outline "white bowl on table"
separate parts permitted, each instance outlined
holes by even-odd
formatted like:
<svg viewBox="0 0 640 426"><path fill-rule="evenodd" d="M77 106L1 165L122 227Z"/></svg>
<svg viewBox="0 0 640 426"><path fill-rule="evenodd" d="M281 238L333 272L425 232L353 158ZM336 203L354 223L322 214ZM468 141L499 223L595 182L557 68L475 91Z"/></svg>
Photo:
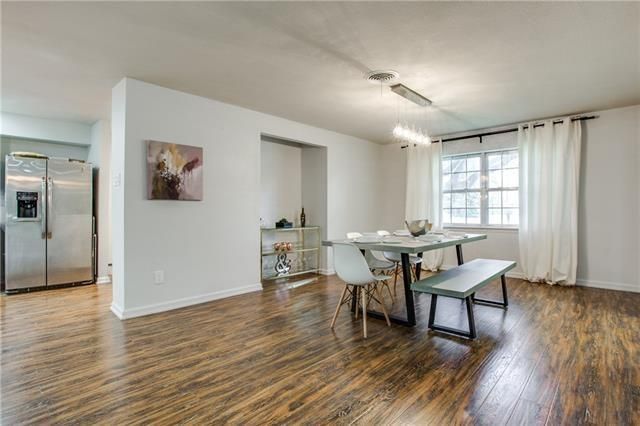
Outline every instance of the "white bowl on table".
<svg viewBox="0 0 640 426"><path fill-rule="evenodd" d="M360 243L376 243L380 242L382 237L380 236L376 233L362 233L364 234L360 237L355 238L354 241Z"/></svg>

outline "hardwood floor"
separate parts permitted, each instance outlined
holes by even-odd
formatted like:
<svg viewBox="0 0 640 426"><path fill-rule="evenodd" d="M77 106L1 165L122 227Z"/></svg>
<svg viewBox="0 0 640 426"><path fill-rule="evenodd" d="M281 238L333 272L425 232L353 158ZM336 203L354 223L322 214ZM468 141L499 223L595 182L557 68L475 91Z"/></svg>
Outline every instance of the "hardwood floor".
<svg viewBox="0 0 640 426"><path fill-rule="evenodd" d="M356 321L346 308L340 313L334 333L328 327L342 287L336 277L322 277L317 283L289 290L285 286L267 285L264 291L122 322L110 312L111 286L102 285L0 297L2 424L40 423L125 424L151 423L308 424L438 424L461 423L486 424L637 424L640 420L640 295L585 288L561 288L509 279L510 306L507 312L491 307L475 306L478 338L474 341L430 333L426 328L429 303L428 295L416 295L418 327L407 328L370 319L368 339L363 340L360 320ZM441 298L436 321L452 326L466 327L464 304L457 300ZM486 297L500 297L498 281L482 292Z"/></svg>

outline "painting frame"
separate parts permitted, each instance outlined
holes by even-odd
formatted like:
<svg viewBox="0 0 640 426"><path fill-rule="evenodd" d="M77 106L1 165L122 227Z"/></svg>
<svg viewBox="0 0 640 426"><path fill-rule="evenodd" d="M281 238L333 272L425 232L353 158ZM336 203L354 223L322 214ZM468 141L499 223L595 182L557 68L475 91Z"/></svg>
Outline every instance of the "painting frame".
<svg viewBox="0 0 640 426"><path fill-rule="evenodd" d="M145 141L146 147L147 200L198 201L203 201L203 148L198 146L186 145L149 139Z"/></svg>

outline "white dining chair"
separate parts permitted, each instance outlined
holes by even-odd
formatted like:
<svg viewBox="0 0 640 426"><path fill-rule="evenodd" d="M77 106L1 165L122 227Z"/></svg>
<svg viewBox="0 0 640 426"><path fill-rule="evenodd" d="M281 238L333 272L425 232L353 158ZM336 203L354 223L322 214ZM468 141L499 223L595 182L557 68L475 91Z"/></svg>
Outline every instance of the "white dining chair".
<svg viewBox="0 0 640 426"><path fill-rule="evenodd" d="M401 262L401 254L394 252L382 252L386 260L393 262L394 266L394 270L393 274L394 278L393 285L393 292L397 297L397 281L399 276L402 272ZM410 266L411 276L413 281L417 280L415 269L417 265L422 263L422 258L414 254L409 255ZM384 230L378 230L377 234L382 237L389 236L392 234L388 231Z"/></svg>
<svg viewBox="0 0 640 426"><path fill-rule="evenodd" d="M344 281L345 286L342 292L331 323L331 329L333 329L338 315L343 304L351 302L358 293L361 304L363 320L363 332L364 338L367 338L367 308L371 300L376 301L380 305L388 326L391 326L384 302L384 299L378 287L379 283L389 279L391 277L384 275L374 275L371 271L365 259L355 245L350 243L337 243L333 242L333 250L334 268L339 278ZM357 317L358 309L356 309L356 319Z"/></svg>
<svg viewBox="0 0 640 426"><path fill-rule="evenodd" d="M370 270L374 273L378 272L387 275L393 274L396 264L386 259L383 253L379 251L365 250L365 260L366 260ZM347 239L354 240L363 236L363 234L356 232L347 232L346 235ZM395 302L395 294L390 290L389 282L385 281L383 284L386 288L393 302Z"/></svg>

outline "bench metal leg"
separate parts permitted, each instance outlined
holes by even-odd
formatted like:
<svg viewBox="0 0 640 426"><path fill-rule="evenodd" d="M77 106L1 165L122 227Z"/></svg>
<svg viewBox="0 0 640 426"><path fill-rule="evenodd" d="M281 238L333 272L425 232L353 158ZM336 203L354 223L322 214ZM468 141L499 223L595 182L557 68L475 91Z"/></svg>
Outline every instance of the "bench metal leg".
<svg viewBox="0 0 640 426"><path fill-rule="evenodd" d="M438 325L434 323L437 303L437 295L431 294L431 305L430 309L428 327L435 331L440 331L465 337L472 339L476 339L476 332L472 301L470 296L465 298L468 321L469 327L469 331Z"/></svg>
<svg viewBox="0 0 640 426"><path fill-rule="evenodd" d="M432 293L431 298L430 312L429 314L428 327L431 328L434 324L437 302L437 295L433 294Z"/></svg>
<svg viewBox="0 0 640 426"><path fill-rule="evenodd" d="M508 298L505 275L501 275L501 281L503 300L502 302L478 298L472 295L472 300L474 303L491 306L497 307L501 307L507 310L508 306Z"/></svg>
<svg viewBox="0 0 640 426"><path fill-rule="evenodd" d="M468 319L469 331L469 337L472 339L476 338L476 332L474 315L473 310L473 304L471 298L472 297L466 297L466 306Z"/></svg>

